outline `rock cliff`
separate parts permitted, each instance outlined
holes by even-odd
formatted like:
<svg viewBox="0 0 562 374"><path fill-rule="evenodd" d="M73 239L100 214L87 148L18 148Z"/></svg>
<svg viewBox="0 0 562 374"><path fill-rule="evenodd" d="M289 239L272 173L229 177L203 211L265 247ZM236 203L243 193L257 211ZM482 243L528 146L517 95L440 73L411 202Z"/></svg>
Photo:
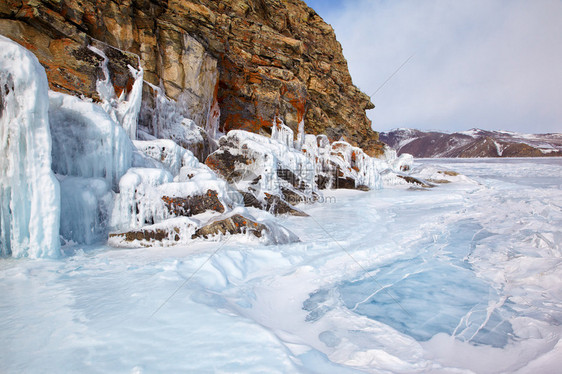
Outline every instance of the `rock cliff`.
<svg viewBox="0 0 562 374"><path fill-rule="evenodd" d="M178 104L179 110L201 127L208 129L218 128L224 132L234 129L242 129L263 134L269 134L275 117L280 117L297 134L300 121L304 120L306 133L325 134L332 140L344 139L363 148L369 155L381 155L382 149L377 133L371 130L365 110L373 107L370 99L353 85L342 50L331 27L301 0L126 0L117 2L106 0L4 0L0 5L0 32L34 52L46 70L51 89L99 100L95 83L102 75L100 65L102 58L87 46L93 45L109 57L109 68L117 95L130 89L133 82L127 66L144 67L144 92L145 110L141 117L141 124L155 131L154 116L149 109L157 106L156 93L161 92Z"/></svg>

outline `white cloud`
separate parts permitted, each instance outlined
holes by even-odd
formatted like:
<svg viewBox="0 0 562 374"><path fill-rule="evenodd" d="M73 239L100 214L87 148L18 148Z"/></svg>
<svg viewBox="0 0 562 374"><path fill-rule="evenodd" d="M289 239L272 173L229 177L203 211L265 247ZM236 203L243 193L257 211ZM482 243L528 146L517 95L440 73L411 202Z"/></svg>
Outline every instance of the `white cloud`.
<svg viewBox="0 0 562 374"><path fill-rule="evenodd" d="M359 0L342 3L343 7L321 14L332 25L343 47L355 84L368 94L373 93L411 54L415 55L373 98L376 108L369 113L375 129L380 131L396 127L414 127L428 129L459 130L474 127L530 132L562 132L562 1L558 0L486 0L456 1L435 0L413 1Z"/></svg>

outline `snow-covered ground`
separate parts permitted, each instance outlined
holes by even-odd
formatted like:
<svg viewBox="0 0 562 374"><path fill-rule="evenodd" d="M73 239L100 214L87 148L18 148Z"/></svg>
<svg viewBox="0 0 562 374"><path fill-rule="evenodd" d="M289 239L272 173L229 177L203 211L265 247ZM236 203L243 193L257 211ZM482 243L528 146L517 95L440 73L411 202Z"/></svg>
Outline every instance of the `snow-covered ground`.
<svg viewBox="0 0 562 374"><path fill-rule="evenodd" d="M105 247L64 247L62 259L0 259L0 373L72 372L91 373L219 372L396 373L558 373L562 359L562 159L418 160L415 166L437 165L469 176L429 190L397 188L367 192L338 190L324 192L324 204L301 206L311 217L285 217L280 222L299 236L302 242L269 247L234 236L222 242L197 242L187 247L153 248L118 250Z"/></svg>

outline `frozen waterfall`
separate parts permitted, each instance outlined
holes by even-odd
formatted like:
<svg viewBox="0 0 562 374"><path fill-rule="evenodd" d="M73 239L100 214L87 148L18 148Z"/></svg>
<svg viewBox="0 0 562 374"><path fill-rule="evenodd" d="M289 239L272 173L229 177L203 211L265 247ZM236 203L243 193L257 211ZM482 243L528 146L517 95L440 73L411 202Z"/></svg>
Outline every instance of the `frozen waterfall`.
<svg viewBox="0 0 562 374"><path fill-rule="evenodd" d="M0 36L0 250L3 256L11 255L15 257L57 257L60 252L59 230L60 202L59 184L51 170L51 139L48 118L48 110L49 106L47 77L43 68L33 54L5 37Z"/></svg>

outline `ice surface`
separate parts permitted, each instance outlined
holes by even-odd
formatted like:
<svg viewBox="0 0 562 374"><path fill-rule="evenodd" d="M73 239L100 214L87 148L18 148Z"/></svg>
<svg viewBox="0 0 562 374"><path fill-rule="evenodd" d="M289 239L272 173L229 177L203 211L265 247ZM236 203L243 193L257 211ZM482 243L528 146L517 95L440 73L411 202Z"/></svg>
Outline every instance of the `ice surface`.
<svg viewBox="0 0 562 374"><path fill-rule="evenodd" d="M0 225L0 252L3 256L26 257L57 257L60 252L59 229L60 199L59 184L51 170L51 141L48 118L49 103L47 94L48 86L46 75L44 70L34 55L17 44L0 35Z"/></svg>
<svg viewBox="0 0 562 374"><path fill-rule="evenodd" d="M117 124L99 105L68 95L51 91L49 95L49 119L53 142L52 153L52 168L57 174L89 178L103 178L111 184L114 190L118 189L119 180L132 165L134 146L122 127Z"/></svg>
<svg viewBox="0 0 562 374"><path fill-rule="evenodd" d="M472 373L555 373L561 365L562 305L561 292L562 160L434 160L413 166L420 170L455 170L467 176L430 190L386 189L366 193L346 190L325 191L334 201L305 207L311 217L283 217L279 222L299 236L302 242L269 247L257 241L227 239L220 242L192 241L188 246L111 251L103 247L65 248L67 256L58 261L0 261L0 307L3 312L0 333L5 348L0 351L0 371L167 372L267 372ZM257 220L266 219L265 212L249 211Z"/></svg>

